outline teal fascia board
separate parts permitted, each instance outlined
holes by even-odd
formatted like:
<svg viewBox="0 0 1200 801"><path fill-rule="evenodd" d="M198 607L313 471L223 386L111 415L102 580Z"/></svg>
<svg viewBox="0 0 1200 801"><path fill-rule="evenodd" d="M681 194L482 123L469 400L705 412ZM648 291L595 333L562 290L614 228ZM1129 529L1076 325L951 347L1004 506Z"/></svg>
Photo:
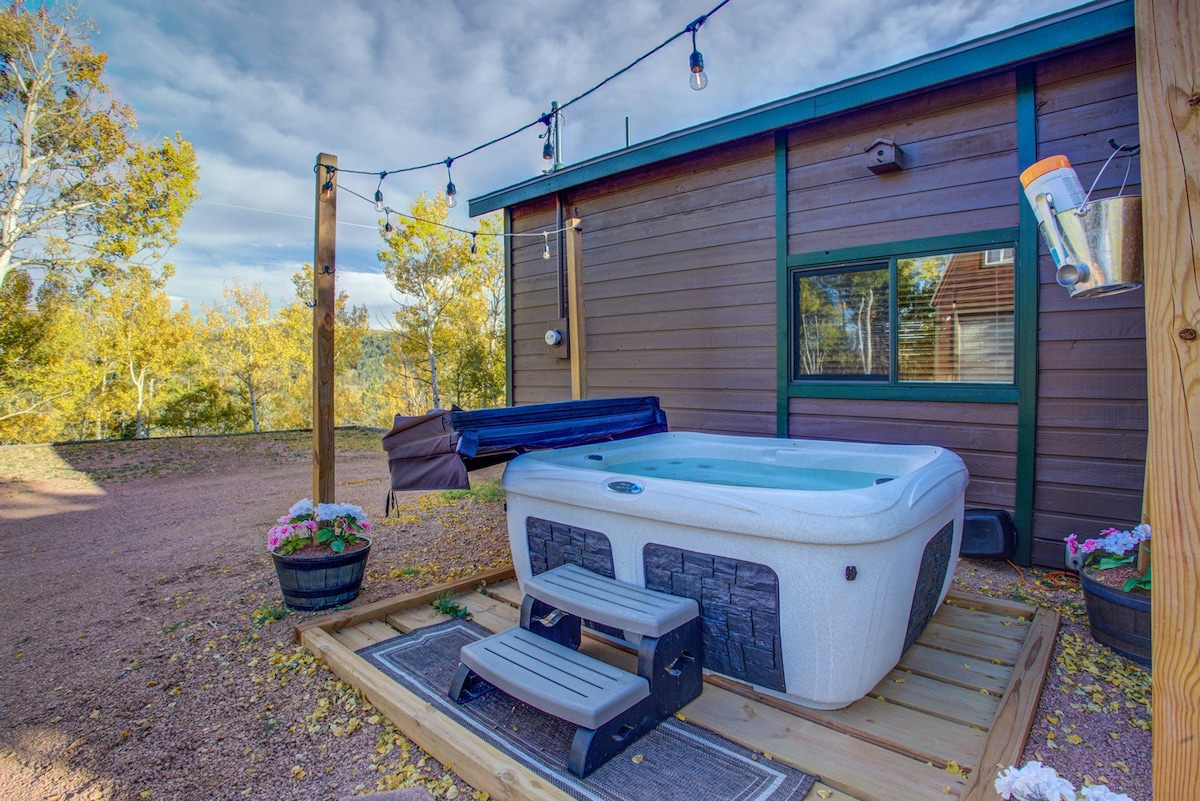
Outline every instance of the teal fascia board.
<svg viewBox="0 0 1200 801"><path fill-rule="evenodd" d="M592 159L545 176L539 177L469 200L469 214L473 217L543 196L701 150L807 122L871 104L1022 64L1053 53L1134 30L1134 0L1102 0L902 63L889 68L751 109Z"/></svg>

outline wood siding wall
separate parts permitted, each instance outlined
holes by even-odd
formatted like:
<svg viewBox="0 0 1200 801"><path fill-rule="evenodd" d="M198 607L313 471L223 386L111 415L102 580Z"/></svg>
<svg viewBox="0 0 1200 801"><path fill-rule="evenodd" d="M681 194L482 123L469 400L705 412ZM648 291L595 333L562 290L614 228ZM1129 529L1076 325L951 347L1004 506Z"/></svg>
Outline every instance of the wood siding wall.
<svg viewBox="0 0 1200 801"><path fill-rule="evenodd" d="M681 159L636 174L594 184L563 194L566 215L582 219L589 398L657 394L673 429L769 435L775 431L775 337L774 145L769 136ZM522 239L512 251L514 402L520 404L569 399L569 363L544 344L544 332L557 325L557 255L552 237L550 261L542 259L543 240ZM555 209L553 199L532 202L512 209L514 232L553 228Z"/></svg>
<svg viewBox="0 0 1200 801"><path fill-rule="evenodd" d="M865 111L791 131L788 137L788 241L790 255L1014 227L1019 219L1015 72L982 78L939 91L887 103ZM1017 468L1017 410L1016 405L793 398L789 403L789 435L900 444L934 444L951 449L964 459L972 478L967 494L968 506L1014 509ZM877 175L868 170L865 151L878 138L892 139L901 146L907 167L901 171Z"/></svg>
<svg viewBox="0 0 1200 801"><path fill-rule="evenodd" d="M1126 527L1140 519L1147 434L1147 413L1144 299L1143 290L1098 299L1071 299L1054 280L1054 264L1043 244L1039 251L1038 424L1034 504L1034 562L1061 566L1063 538L1072 532L1091 534L1112 525ZM1111 137L1121 144L1138 143L1136 76L1132 38L1043 62L1036 70L1038 158L1058 154L1067 156L1087 189L1112 151L1106 140ZM1098 197L1114 197L1124 177L1126 158L1114 160L1095 189ZM1126 192L1140 193L1139 161L1134 159Z"/></svg>
<svg viewBox="0 0 1200 801"><path fill-rule="evenodd" d="M777 431L776 260L773 138L761 137L718 147L564 192L565 216L582 218L589 397L658 394L673 429L771 436ZM1017 227L1020 219L1015 72L1005 72L805 125L787 132L787 253L795 254ZM1033 560L1060 567L1062 537L1135 521L1139 517L1146 432L1145 359L1141 291L1099 300L1071 300L1054 281L1053 263L1040 243L1037 420ZM971 471L968 506L1013 509L1016 497L1018 407L1008 404L793 398L788 403L789 436L945 446L960 454ZM1137 142L1135 79L1131 36L1041 62L1035 69L1038 155L1066 154L1088 185L1111 150L1105 141ZM517 240L511 252L513 403L525 404L570 398L569 363L542 339L558 322L557 242L551 237L551 259L543 260L541 238ZM511 207L513 232L553 229L556 200L550 196ZM864 149L881 136L901 144L907 169L878 176L868 171ZM1109 197L1122 180L1125 164L1112 165L1096 191ZM1138 192L1136 161L1129 188Z"/></svg>

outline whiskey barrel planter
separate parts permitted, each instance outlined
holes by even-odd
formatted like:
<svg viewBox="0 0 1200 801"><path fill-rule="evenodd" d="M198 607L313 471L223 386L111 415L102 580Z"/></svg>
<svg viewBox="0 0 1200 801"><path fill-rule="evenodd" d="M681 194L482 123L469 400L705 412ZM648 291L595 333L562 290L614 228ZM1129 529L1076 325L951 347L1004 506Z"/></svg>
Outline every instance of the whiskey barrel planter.
<svg viewBox="0 0 1200 801"><path fill-rule="evenodd" d="M1096 640L1147 669L1151 664L1151 603L1148 597L1139 594L1123 592L1104 585L1089 578L1085 570L1079 574L1084 592L1085 600L1091 631Z"/></svg>
<svg viewBox="0 0 1200 801"><path fill-rule="evenodd" d="M295 609L308 611L322 609L346 603L357 597L364 574L366 560L370 550L370 540L365 540L367 547L352 552L319 557L272 554L277 575L285 604Z"/></svg>

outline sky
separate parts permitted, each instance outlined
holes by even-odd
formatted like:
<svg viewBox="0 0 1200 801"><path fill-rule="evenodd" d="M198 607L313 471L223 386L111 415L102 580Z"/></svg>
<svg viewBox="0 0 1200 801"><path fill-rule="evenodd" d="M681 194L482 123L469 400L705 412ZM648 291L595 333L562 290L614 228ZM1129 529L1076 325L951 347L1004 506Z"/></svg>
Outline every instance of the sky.
<svg viewBox="0 0 1200 801"><path fill-rule="evenodd" d="M445 159L525 125L619 70L716 6L719 0L198 0L81 0L81 9L98 27L91 44L109 55L106 78L116 97L136 110L140 137L149 142L180 133L196 147L202 197L187 216L166 259L178 269L167 290L194 310L219 300L224 283L258 284L278 303L293 299L292 274L313 257L314 165L319 153L336 154L340 168L378 173ZM1074 0L733 0L704 22L696 38L710 84L699 93L688 86L691 40L686 35L564 112L561 155L567 165L625 147L627 116L631 143L638 142L882 68L1082 4ZM355 305L367 305L373 327L386 327L398 301L375 256L381 244L374 205L339 193L336 284ZM536 177L544 168L537 127L453 164L459 201L450 222L472 230L466 200ZM386 206L405 212L418 194L444 191L447 171L440 167L388 176L382 184ZM373 197L378 178L341 173L340 186Z"/></svg>

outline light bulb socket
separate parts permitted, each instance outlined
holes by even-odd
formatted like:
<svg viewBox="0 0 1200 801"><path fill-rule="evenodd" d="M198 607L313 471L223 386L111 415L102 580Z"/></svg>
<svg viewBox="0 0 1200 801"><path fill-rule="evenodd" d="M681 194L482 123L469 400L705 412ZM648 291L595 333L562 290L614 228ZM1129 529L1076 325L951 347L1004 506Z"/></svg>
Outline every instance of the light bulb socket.
<svg viewBox="0 0 1200 801"><path fill-rule="evenodd" d="M457 190L455 185L451 180L446 186L447 205L450 207L455 207L457 202L456 199Z"/></svg>
<svg viewBox="0 0 1200 801"><path fill-rule="evenodd" d="M381 190L377 189L374 196L375 207L377 212L383 212L383 194Z"/></svg>
<svg viewBox="0 0 1200 801"><path fill-rule="evenodd" d="M385 222L385 228L384 226L385 233L390 233L393 231L393 227L390 222Z"/></svg>
<svg viewBox="0 0 1200 801"><path fill-rule="evenodd" d="M547 141L543 147L542 156L544 160L552 161L554 158L554 146L551 141Z"/></svg>
<svg viewBox="0 0 1200 801"><path fill-rule="evenodd" d="M704 62L702 54L697 50L694 49L691 54L689 60L690 68L691 72L698 74L702 73L704 70Z"/></svg>

